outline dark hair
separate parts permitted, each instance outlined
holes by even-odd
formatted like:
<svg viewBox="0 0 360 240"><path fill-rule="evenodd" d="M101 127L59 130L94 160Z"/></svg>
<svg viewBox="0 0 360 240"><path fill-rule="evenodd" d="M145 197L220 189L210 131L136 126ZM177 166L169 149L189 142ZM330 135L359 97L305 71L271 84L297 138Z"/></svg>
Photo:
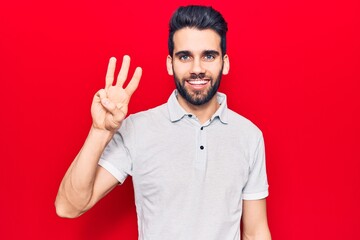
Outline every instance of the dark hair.
<svg viewBox="0 0 360 240"><path fill-rule="evenodd" d="M221 47L222 55L225 55L226 51L226 33L228 29L226 21L220 13L211 7L203 6L189 5L191 6L179 7L172 16L169 23L169 29L168 48L170 56L172 56L174 48L174 44L173 37L176 31L186 27L198 29L200 30L211 29L218 33L221 38Z"/></svg>

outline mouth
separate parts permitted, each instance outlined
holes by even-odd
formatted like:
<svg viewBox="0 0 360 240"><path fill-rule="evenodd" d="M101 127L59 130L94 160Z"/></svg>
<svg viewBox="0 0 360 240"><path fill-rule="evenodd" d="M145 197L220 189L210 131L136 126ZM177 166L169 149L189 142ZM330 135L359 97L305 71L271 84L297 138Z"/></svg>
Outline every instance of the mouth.
<svg viewBox="0 0 360 240"><path fill-rule="evenodd" d="M191 80L187 80L186 82L193 86L200 86L205 85L211 80L209 79L189 79Z"/></svg>

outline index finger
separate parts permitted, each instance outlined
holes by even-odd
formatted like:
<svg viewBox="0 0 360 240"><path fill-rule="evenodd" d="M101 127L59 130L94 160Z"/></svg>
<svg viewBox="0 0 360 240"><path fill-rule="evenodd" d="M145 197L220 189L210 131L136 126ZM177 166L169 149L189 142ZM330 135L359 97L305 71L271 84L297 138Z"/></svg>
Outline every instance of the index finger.
<svg viewBox="0 0 360 240"><path fill-rule="evenodd" d="M105 89L107 89L111 86L112 86L114 80L114 76L116 65L116 59L115 57L111 57L109 61L107 70L105 80Z"/></svg>

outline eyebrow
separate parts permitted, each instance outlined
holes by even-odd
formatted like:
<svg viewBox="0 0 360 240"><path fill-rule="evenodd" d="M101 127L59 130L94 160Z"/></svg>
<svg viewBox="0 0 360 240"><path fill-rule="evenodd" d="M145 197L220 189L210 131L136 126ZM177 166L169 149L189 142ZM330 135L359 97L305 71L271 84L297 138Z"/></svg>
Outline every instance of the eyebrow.
<svg viewBox="0 0 360 240"><path fill-rule="evenodd" d="M202 55L213 55L218 56L221 54L218 51L214 50L206 50L202 52ZM186 55L191 55L191 52L186 50L182 50L184 51L179 51L174 54L175 56Z"/></svg>
<svg viewBox="0 0 360 240"><path fill-rule="evenodd" d="M191 55L191 52L189 51L183 50L185 51L179 51L174 54L175 56L186 55Z"/></svg>
<svg viewBox="0 0 360 240"><path fill-rule="evenodd" d="M214 50L205 50L203 53L203 55L210 55L219 56L220 54L218 51Z"/></svg>

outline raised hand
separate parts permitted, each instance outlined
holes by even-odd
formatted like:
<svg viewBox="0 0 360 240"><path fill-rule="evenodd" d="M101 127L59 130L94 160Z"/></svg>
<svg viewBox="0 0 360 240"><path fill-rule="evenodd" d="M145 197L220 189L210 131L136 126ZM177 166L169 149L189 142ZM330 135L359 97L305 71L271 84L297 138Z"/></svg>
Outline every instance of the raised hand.
<svg viewBox="0 0 360 240"><path fill-rule="evenodd" d="M116 63L116 58L110 58L106 75L105 88L98 91L95 95L92 102L91 111L93 123L93 127L102 130L106 130L111 132L115 132L121 126L121 122L125 119L128 111L128 105L132 95L137 88L142 74L142 68L137 67L130 81L124 89L123 86L127 78L130 64L130 57L126 55L123 58L122 66L118 75L116 84L113 86Z"/></svg>

